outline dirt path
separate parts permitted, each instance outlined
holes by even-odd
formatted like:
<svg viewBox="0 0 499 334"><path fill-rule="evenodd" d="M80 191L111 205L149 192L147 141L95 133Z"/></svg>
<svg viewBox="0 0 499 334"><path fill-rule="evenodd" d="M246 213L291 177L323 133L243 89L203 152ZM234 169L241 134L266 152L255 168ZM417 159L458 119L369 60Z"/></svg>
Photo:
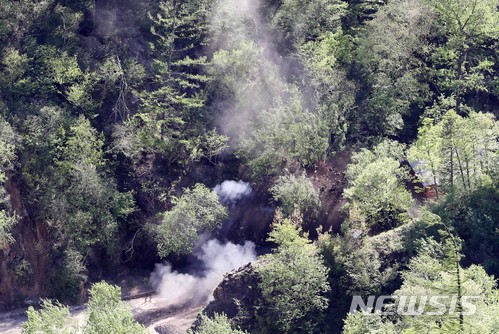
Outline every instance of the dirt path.
<svg viewBox="0 0 499 334"><path fill-rule="evenodd" d="M161 329L157 331L160 334L169 334L186 333L187 329L189 329L195 320L196 320L197 316L204 306L197 306L184 309L172 314L165 319L154 322L149 328Z"/></svg>
<svg viewBox="0 0 499 334"><path fill-rule="evenodd" d="M160 327L165 329L162 333L174 334L181 333L185 333L186 331L196 319L198 313L202 310L205 305L185 306L187 305L168 305L161 299L157 296L153 295L151 296L142 297L126 300L131 307L135 318L151 330L151 333L156 333L153 328ZM21 309L18 311L4 314L0 314L0 333L5 334L21 334L21 324L27 320L26 316ZM79 308L71 311L72 316L74 321L80 323L84 321L85 313L85 309Z"/></svg>
<svg viewBox="0 0 499 334"><path fill-rule="evenodd" d="M14 334L21 333L20 326L26 319L26 316L22 315L18 315L9 318L1 319L0 322L0 333L7 334Z"/></svg>

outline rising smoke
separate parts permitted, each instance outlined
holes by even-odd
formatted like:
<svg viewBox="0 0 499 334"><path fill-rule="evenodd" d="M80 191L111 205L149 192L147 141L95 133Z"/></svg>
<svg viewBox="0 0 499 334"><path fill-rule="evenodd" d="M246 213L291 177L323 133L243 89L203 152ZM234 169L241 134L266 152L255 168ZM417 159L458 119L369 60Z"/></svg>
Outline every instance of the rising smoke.
<svg viewBox="0 0 499 334"><path fill-rule="evenodd" d="M275 49L273 42L274 38L269 26L262 18L259 11L260 1L256 0L220 0L215 4L210 24L214 42L212 46L216 49L210 68L211 73L219 84L219 92L231 91L231 98L226 100L227 96L221 96L217 108L220 112L220 116L217 120L220 129L233 140L238 143L255 130L255 120L262 111L273 107L276 102L282 99L286 86L283 73L281 71L285 62Z"/></svg>
<svg viewBox="0 0 499 334"><path fill-rule="evenodd" d="M210 23L210 30L214 55L209 70L218 86L214 89L220 94L214 103L220 112L217 118L218 127L236 143L239 147L263 125L258 118L266 111L274 115L274 119L270 124L283 124L282 113L275 108L291 101L290 95L296 95L299 101L302 97L300 92L288 84L289 79L285 69L289 66L274 48L272 30L259 14L260 0L219 0L215 2ZM205 302L210 299L214 289L226 273L256 259L255 245L247 240L242 246L230 243L222 244L216 240L210 240L203 245L195 255L203 264L204 270L201 274L183 273L174 270L169 263L158 265L150 278L160 298L168 305L179 304L192 304ZM227 180L214 188L222 203L231 207L252 194L251 185L242 181L233 181ZM291 119L288 124L294 124Z"/></svg>
<svg viewBox="0 0 499 334"><path fill-rule="evenodd" d="M229 146L236 151L239 158L247 161L251 170L267 171L281 163L290 164L297 160L306 164L324 157L328 146L330 122L336 122L334 114L329 115L330 109L317 109L318 95L307 83L307 72L298 55L286 57L286 51L281 56L280 51L286 43L278 29L261 15L260 1L236 0L218 0L214 8L211 23L211 31L217 49L208 68L213 77L215 96L213 102L217 112L216 123L219 131L230 138Z"/></svg>
<svg viewBox="0 0 499 334"><path fill-rule="evenodd" d="M193 305L209 301L212 297L212 292L221 281L225 273L238 268L256 259L255 244L251 242L247 241L242 245L237 245L232 243L222 244L216 240L210 240L203 245L198 253L194 254L203 263L204 271L199 275L184 273L180 273L172 269L172 267L169 263L163 264L157 264L155 270L151 275L151 281L162 303L166 305Z"/></svg>
<svg viewBox="0 0 499 334"><path fill-rule="evenodd" d="M226 205L234 205L240 200L250 195L252 191L250 184L241 180L237 181L227 180L214 187L214 192L218 195L221 202Z"/></svg>

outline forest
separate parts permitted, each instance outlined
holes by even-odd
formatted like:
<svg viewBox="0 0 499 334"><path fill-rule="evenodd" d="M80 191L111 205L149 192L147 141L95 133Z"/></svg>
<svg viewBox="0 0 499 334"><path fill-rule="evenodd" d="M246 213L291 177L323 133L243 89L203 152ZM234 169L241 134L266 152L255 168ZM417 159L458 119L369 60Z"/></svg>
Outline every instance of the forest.
<svg viewBox="0 0 499 334"><path fill-rule="evenodd" d="M205 334L342 333L347 334L498 333L499 327L499 120L499 1L489 0L0 0L0 333L5 312L21 309L24 315L18 334L100 334L181 333L171 330L155 331L122 299L123 281L135 276L168 302L169 309L195 305L201 311L182 333ZM73 310L80 305L86 309L84 319L75 324ZM354 312L351 305L360 300L370 305L368 310ZM381 309L372 298L391 296ZM408 299L416 313L402 312Z"/></svg>

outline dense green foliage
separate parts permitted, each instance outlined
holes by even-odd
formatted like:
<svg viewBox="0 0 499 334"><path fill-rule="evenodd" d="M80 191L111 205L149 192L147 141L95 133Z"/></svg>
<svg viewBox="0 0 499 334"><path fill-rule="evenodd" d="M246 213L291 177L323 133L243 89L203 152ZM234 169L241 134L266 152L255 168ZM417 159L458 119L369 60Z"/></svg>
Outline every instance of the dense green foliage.
<svg viewBox="0 0 499 334"><path fill-rule="evenodd" d="M187 332L190 334L244 334L248 332L237 330L232 329L230 324L227 318L224 314L218 315L220 314L215 314L214 318L210 318L205 315L200 315L200 323L197 329Z"/></svg>
<svg viewBox="0 0 499 334"><path fill-rule="evenodd" d="M23 325L22 333L27 334L34 334L39 333L50 334L54 334L58 333L63 334L67 334L71 333L70 327L68 319L70 315L69 308L58 303L54 303L48 300L44 300L41 305L41 310L36 310L32 307L28 309L27 313L28 319Z"/></svg>
<svg viewBox="0 0 499 334"><path fill-rule="evenodd" d="M158 253L161 257L165 257L171 253L180 254L188 254L193 251L194 244L200 234L213 231L220 225L227 215L227 210L219 203L217 195L205 186L201 184L197 184L191 189L186 189L183 195L179 198L173 198L174 207L169 211L164 214L163 222L157 227L156 236L158 247Z"/></svg>
<svg viewBox="0 0 499 334"><path fill-rule="evenodd" d="M493 184L481 187L473 192L468 196L458 195L450 196L436 206L434 210L438 213L447 224L454 227L462 239L463 247L462 251L464 256L463 262L467 264L479 264L483 266L489 274L493 274L495 277L499 277L499 259L496 257L499 250L499 241L497 237L497 230L499 216L498 209L499 191L497 182Z"/></svg>
<svg viewBox="0 0 499 334"><path fill-rule="evenodd" d="M38 333L49 334L74 334L78 333L87 334L102 334L110 332L124 334L143 334L147 333L146 329L133 319L132 312L128 305L121 300L121 288L102 282L93 284L90 290L90 299L88 305L88 315L84 324L79 325L75 319L71 319L70 313L68 307L62 305L57 302L54 303L48 300L43 301L40 310L35 310L32 306L28 310L28 319L23 325L23 333L28 334L34 334Z"/></svg>
<svg viewBox="0 0 499 334"><path fill-rule="evenodd" d="M303 236L299 225L300 219L296 217L289 219L284 219L277 214L274 223L274 227L268 239L277 244L276 250L271 254L264 256L262 260L263 264L258 269L261 279L259 286L263 295L261 316L266 331L271 332L289 333L300 332L313 332L320 320L322 311L327 308L328 302L324 295L330 290L327 280L327 274L328 270L324 265L318 251L317 247L308 240L307 235Z"/></svg>
<svg viewBox="0 0 499 334"><path fill-rule="evenodd" d="M16 139L15 134L11 126L0 116L0 186L2 186L0 189L0 247L14 240L11 233L11 229L16 220L14 216L9 211L8 197L3 186L6 180L6 172L12 169L12 165L15 158L15 147Z"/></svg>
<svg viewBox="0 0 499 334"><path fill-rule="evenodd" d="M449 110L438 123L431 119L424 119L419 131L418 139L411 148L409 152L409 159L425 161L422 168L426 168L431 172L429 181L438 180L438 190L445 192L455 191L464 192L470 192L485 184L490 184L497 176L497 169L493 167L498 165L497 159L499 128L499 123L492 114L486 114L471 112L468 117L464 118L456 114L455 110Z"/></svg>
<svg viewBox="0 0 499 334"><path fill-rule="evenodd" d="M109 333L110 328L114 333L121 334L138 334L147 333L146 329L134 320L131 309L126 303L121 300L121 288L103 282L93 284L90 290L90 297L88 305L88 319L83 328L83 334L100 334Z"/></svg>
<svg viewBox="0 0 499 334"><path fill-rule="evenodd" d="M305 214L313 214L320 206L320 202L319 195L310 180L308 180L305 174L303 174L297 177L293 175L287 175L279 177L271 188L270 191L274 198L280 205L284 214L291 215L296 210Z"/></svg>
<svg viewBox="0 0 499 334"><path fill-rule="evenodd" d="M347 207L354 207L359 209L361 214L366 217L368 224L377 230L396 227L404 220L403 215L411 206L413 202L411 195L405 187L405 182L409 180L408 171L399 164L403 158L403 146L394 142L386 141L374 147L372 151L364 149L352 156L352 161L347 170L347 175L349 179L349 185L344 192L344 196L348 201Z"/></svg>
<svg viewBox="0 0 499 334"><path fill-rule="evenodd" d="M0 0L0 268L0 307L19 306L24 298L40 295L67 303L84 301L84 290L94 281L136 268L149 270L160 258L184 263L206 236L229 240L252 239L267 252L257 264L260 299L253 304L252 325L247 328L226 316L202 317L196 333L326 333L416 333L426 326L438 333L493 332L498 303L494 276L499 276L499 77L499 12L497 0L190 0L132 1ZM347 314L354 295L464 293L463 288L485 297L475 316L465 319ZM86 333L141 333L145 329L133 321L116 288L98 283L91 288L88 320L82 330ZM56 302L43 301L41 310L29 309L25 333L72 331L67 308ZM254 191L249 201L238 197L228 205L211 188L228 178L248 181ZM273 228L256 221L279 207ZM232 214L256 226L237 226Z"/></svg>
<svg viewBox="0 0 499 334"><path fill-rule="evenodd" d="M418 254L409 262L407 271L402 273L403 283L400 289L394 293L399 296L425 296L429 298L433 296L480 296L472 303L476 308L476 312L460 319L459 314L427 315L423 313L417 316L405 315L394 324L379 314L373 315L364 315L360 313L350 313L346 319L344 333L353 334L368 333L374 330L380 333L416 333L426 330L437 333L474 333L478 332L493 333L497 325L497 314L499 306L499 292L494 278L486 274L482 267L472 266L466 269L460 268L456 271L456 259L452 250L449 253L449 248L454 248L452 244L441 245L431 239L421 244ZM430 303L421 308L417 308L417 312L435 312L437 306ZM440 298L439 303L450 309L452 302L450 298ZM456 308L463 307L458 301ZM399 308L396 301L393 307ZM408 307L406 303L404 310ZM458 288L461 292L457 293Z"/></svg>

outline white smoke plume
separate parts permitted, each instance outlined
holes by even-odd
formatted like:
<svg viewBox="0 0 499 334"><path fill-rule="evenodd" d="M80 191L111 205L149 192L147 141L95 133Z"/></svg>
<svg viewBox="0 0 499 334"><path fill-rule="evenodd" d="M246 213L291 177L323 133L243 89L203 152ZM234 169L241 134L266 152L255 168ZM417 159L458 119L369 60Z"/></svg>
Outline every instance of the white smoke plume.
<svg viewBox="0 0 499 334"><path fill-rule="evenodd" d="M183 304L181 305L203 303L211 300L213 291L222 280L225 273L238 268L256 259L255 244L247 240L243 245L237 245L232 243L222 244L218 241L213 239L203 245L196 257L203 262L205 269L203 274L197 275L182 273L173 270L170 264L156 264L156 269L151 275L151 281L163 304L168 305Z"/></svg>
<svg viewBox="0 0 499 334"><path fill-rule="evenodd" d="M279 50L283 48L283 34L277 29L262 14L260 0L220 0L215 2L210 23L212 46L214 53L208 71L214 78L214 83L217 87L213 102L217 112L215 121L220 132L230 138L229 145L231 150L239 152L238 156L244 159L255 159L261 152L261 148L272 142L277 152L289 152L289 156L294 155L288 150L296 144L288 143L279 144L271 138L288 138L300 136L296 130L286 131L284 124L302 123L314 133L319 133L317 118L310 116L310 109L315 107L315 95L305 96L306 91L301 89L302 82L298 78L305 78L301 63L297 57L287 57L285 53L281 54Z"/></svg>
<svg viewBox="0 0 499 334"><path fill-rule="evenodd" d="M222 203L229 205L237 203L241 199L250 195L252 191L250 184L241 180L237 181L227 180L216 186L215 185L214 191L219 197Z"/></svg>

